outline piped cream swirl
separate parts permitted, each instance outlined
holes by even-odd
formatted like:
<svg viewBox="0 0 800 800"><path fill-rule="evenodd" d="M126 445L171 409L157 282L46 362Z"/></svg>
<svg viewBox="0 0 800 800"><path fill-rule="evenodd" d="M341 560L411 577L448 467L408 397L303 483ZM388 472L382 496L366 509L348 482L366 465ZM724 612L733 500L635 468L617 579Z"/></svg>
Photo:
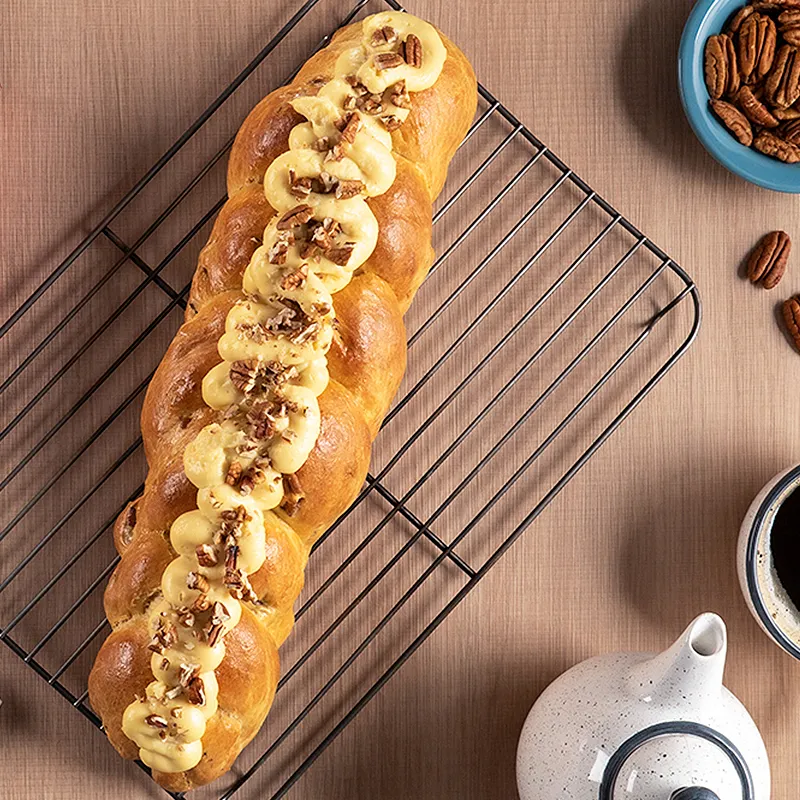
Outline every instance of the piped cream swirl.
<svg viewBox="0 0 800 800"><path fill-rule="evenodd" d="M376 247L379 226L365 199L385 193L396 179L391 132L404 123L412 103L409 94L429 88L439 79L447 50L432 25L402 12L385 12L365 19L361 44L340 54L332 78L313 95L295 98L291 106L307 120L290 131L289 150L273 161L264 177L265 197L276 212L243 276L244 297L231 308L217 349L222 361L205 376L202 387L204 403L222 413L221 421L205 426L183 452L185 474L198 489L197 508L180 516L172 525L169 539L177 555L161 576L161 597L149 608L153 680L123 714L123 732L139 746L141 761L158 771L173 772L189 770L201 760L206 722L216 713L218 689L215 671L225 657L225 635L240 622L243 601L267 612L248 581L266 561L266 528L279 505L290 517L302 500L293 477L310 455L320 433L319 396L329 383L326 355L333 338L334 294L343 288Z"/></svg>

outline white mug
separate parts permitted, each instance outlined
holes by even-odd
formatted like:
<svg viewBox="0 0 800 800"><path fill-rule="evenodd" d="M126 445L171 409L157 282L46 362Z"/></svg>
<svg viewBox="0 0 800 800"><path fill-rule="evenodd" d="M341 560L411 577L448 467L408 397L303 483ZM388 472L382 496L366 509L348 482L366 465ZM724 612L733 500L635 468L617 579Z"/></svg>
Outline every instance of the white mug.
<svg viewBox="0 0 800 800"><path fill-rule="evenodd" d="M766 484L750 506L741 526L737 551L737 564L741 588L750 611L768 636L786 652L800 660L800 610L790 598L780 581L774 564L771 543L771 536L774 520L784 501L796 490L800 491L800 465L783 471Z"/></svg>

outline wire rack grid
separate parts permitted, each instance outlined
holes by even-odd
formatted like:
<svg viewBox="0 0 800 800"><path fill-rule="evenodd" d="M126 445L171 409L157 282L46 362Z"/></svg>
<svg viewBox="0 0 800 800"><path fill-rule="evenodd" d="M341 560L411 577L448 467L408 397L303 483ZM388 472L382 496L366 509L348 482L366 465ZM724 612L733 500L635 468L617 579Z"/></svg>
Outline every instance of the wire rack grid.
<svg viewBox="0 0 800 800"><path fill-rule="evenodd" d="M453 164L433 221L437 259L407 318L410 353L408 374L375 447L371 474L354 504L317 543L297 613L297 628L282 652L284 672L268 722L225 780L195 794L200 798L284 797L330 744L497 562L684 353L697 335L702 309L691 277L576 175L482 85L478 114ZM337 0L307 0L216 100L0 328L10 359L2 384L4 465L0 569L0 639L91 722L100 725L87 700L86 676L108 625L102 611L102 588L117 562L109 530L126 502L141 493L145 466L137 424L141 399L158 360L181 320L198 251L224 199L224 159L241 116L263 94L288 79L280 65L302 63L320 34L384 7L401 8L394 0L361 0L352 8Z"/></svg>

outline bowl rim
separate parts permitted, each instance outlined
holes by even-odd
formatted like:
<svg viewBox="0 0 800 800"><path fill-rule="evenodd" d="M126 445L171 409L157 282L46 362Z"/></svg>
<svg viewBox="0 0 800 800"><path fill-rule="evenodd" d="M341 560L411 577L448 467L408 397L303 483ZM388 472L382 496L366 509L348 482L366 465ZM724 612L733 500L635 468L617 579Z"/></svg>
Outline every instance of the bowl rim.
<svg viewBox="0 0 800 800"><path fill-rule="evenodd" d="M772 507L791 484L796 483L800 477L800 464L786 471L775 483L766 494L756 510L750 525L745 552L745 575L747 587L751 602L759 620L768 633L780 647L800 661L800 646L791 640L787 635L775 622L768 610L762 594L757 572L757 550L760 537L764 530L766 518ZM800 490L799 485L796 490Z"/></svg>
<svg viewBox="0 0 800 800"><path fill-rule="evenodd" d="M784 163L740 145L749 155L742 153L742 159L730 157L720 151L718 143L699 120L714 117L707 107L707 97L698 97L693 77L696 62L706 43L700 41L700 30L707 18L718 6L727 5L728 0L698 0L689 15L681 37L678 55L678 84L681 101L685 115L693 131L707 152L719 163L730 171L749 182L764 188L788 194L800 194L800 164L794 165ZM731 14L735 10L731 2ZM743 0L739 0L742 6L746 4Z"/></svg>

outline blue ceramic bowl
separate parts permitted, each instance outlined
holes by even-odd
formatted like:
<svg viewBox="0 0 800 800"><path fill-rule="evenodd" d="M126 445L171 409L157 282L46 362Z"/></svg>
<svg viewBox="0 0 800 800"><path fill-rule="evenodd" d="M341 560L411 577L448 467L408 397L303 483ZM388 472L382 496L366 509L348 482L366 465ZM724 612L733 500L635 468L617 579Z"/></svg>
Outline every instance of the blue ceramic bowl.
<svg viewBox="0 0 800 800"><path fill-rule="evenodd" d="M712 156L729 170L754 184L773 190L789 193L800 193L800 164L786 164L740 144L714 116L709 106L709 97L704 78L704 56L705 44L709 36L720 33L731 16L745 4L744 0L699 0L692 11L684 29L679 50L679 68L678 73L680 94L686 115L696 135Z"/></svg>

